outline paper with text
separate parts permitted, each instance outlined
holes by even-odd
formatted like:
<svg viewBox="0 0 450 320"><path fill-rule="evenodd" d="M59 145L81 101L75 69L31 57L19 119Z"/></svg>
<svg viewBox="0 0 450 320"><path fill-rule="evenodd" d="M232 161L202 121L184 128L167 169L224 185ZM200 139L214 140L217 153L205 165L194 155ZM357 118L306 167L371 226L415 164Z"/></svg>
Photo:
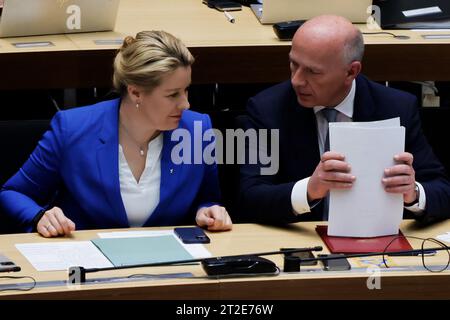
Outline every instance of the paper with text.
<svg viewBox="0 0 450 320"><path fill-rule="evenodd" d="M91 241L69 241L65 242L39 243L28 243L16 244L16 248L22 253L37 271L51 271L66 270L70 267L75 266L81 266L85 268L97 268L110 267L114 266L109 261Z"/></svg>
<svg viewBox="0 0 450 320"><path fill-rule="evenodd" d="M397 234L403 214L403 196L399 194L392 194L385 191L382 182L384 175L384 170L395 165L394 156L404 151L405 128L399 126L399 118L383 121L354 123L330 123L330 150L345 154L345 160L351 167L351 173L357 178L350 190L331 190L330 194L328 235L333 236L358 237L373 237Z"/></svg>

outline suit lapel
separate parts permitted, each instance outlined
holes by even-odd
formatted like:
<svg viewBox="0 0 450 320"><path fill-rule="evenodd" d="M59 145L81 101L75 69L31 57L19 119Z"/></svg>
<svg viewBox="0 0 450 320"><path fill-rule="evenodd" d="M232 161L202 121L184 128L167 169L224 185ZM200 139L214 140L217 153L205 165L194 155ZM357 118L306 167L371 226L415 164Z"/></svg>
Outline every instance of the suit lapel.
<svg viewBox="0 0 450 320"><path fill-rule="evenodd" d="M115 100L116 104L105 116L103 125L99 137L99 145L97 149L97 163L104 192L110 206L114 213L113 218L119 226L129 226L128 221L120 192L119 170L118 159L118 147L119 143L118 138L118 119L120 99Z"/></svg>
<svg viewBox="0 0 450 320"><path fill-rule="evenodd" d="M289 142L285 146L285 154L292 154L287 158L291 160L288 170L292 170L296 179L302 179L312 174L320 160L320 155L318 143L318 139L316 121L315 115L313 109L304 107L298 104L294 91L292 90L291 104L289 102L289 112L287 112L284 121L288 123L286 136L279 138L282 144L284 140Z"/></svg>
<svg viewBox="0 0 450 320"><path fill-rule="evenodd" d="M360 75L356 79L356 90L355 94L354 107L353 120L354 122L361 121L373 121L376 108L369 89L368 86L367 80L364 76Z"/></svg>

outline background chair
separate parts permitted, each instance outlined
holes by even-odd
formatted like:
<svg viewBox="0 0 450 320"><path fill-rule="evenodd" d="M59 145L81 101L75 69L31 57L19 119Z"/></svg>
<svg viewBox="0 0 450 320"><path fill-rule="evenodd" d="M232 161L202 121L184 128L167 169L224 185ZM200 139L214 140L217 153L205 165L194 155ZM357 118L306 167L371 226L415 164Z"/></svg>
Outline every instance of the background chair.
<svg viewBox="0 0 450 320"><path fill-rule="evenodd" d="M450 160L448 136L448 120L450 116L450 108L444 108L441 107L437 108L420 108L420 114L423 131L434 152L446 169L447 174L450 174Z"/></svg>

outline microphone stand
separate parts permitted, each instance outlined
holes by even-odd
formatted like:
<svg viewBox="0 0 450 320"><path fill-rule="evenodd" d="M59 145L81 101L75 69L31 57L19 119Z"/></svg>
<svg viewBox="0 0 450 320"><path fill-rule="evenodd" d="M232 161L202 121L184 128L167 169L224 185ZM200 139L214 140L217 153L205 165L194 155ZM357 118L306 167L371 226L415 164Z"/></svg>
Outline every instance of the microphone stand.
<svg viewBox="0 0 450 320"><path fill-rule="evenodd" d="M374 252L354 254L339 254L330 256L326 256L311 258L299 258L299 262L310 262L319 261L332 260L354 258L364 257L379 256L379 255L384 256L401 256L405 255L409 256L418 255L424 255L428 252L433 251L449 250L450 247L444 245L443 247L439 247L423 249L406 250L402 251L384 252ZM450 259L450 252L449 257Z"/></svg>
<svg viewBox="0 0 450 320"><path fill-rule="evenodd" d="M69 268L69 283L78 284L86 282L86 274L95 272L116 270L134 268L148 267L165 266L183 264L207 261L218 260L224 258L229 259L236 258L236 259L244 257L255 256L261 256L281 254L289 254L301 252L322 251L322 246L318 246L310 248L303 248L288 250L283 250L266 252L225 256L219 257L203 258L171 261L165 262L161 262L141 264L127 265L110 267L100 268L86 268L79 266L74 266Z"/></svg>

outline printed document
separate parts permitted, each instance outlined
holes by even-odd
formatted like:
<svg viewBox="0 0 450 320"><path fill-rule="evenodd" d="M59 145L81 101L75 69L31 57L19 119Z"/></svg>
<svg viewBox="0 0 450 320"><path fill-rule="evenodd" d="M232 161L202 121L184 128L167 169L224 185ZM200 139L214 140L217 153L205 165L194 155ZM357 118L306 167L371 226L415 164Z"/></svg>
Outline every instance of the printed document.
<svg viewBox="0 0 450 320"><path fill-rule="evenodd" d="M382 182L384 175L384 170L395 165L394 155L404 152L405 128L400 126L399 117L383 121L367 122L351 122L331 123L329 127L330 137L330 150L345 154L345 160L351 167L351 172L356 178L351 189L343 190L334 189L330 192L329 207L329 217L328 236L357 237L373 237L397 234L403 214L403 196L399 194L392 194L385 191Z"/></svg>
<svg viewBox="0 0 450 320"><path fill-rule="evenodd" d="M28 243L16 244L16 248L26 257L36 270L41 271L47 271L68 270L69 267L76 266L81 266L85 268L94 268L113 267L111 263L91 241L69 241L65 242L39 243Z"/></svg>

